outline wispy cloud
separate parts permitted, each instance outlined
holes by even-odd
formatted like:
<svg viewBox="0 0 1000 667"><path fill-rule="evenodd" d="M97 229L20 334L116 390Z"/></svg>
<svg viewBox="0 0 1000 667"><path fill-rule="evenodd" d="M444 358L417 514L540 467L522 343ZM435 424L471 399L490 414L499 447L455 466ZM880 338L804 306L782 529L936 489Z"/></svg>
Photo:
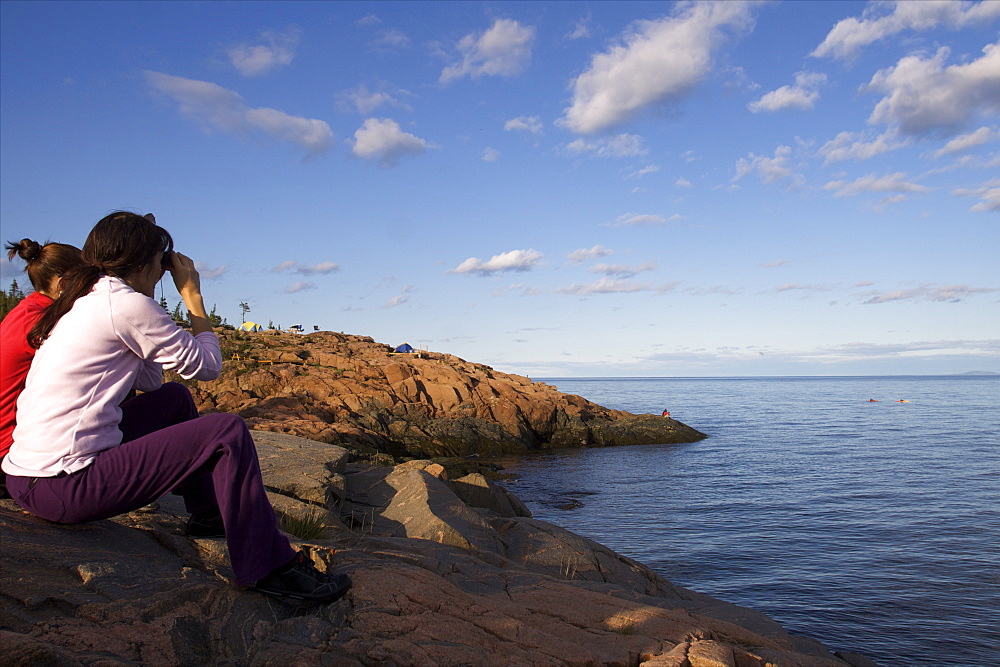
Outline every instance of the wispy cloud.
<svg viewBox="0 0 1000 667"><path fill-rule="evenodd" d="M864 46L907 30L924 31L943 25L956 28L985 23L1000 15L1000 3L992 2L870 2L864 11L861 18L851 17L839 21L822 42L810 55L817 57L847 58L855 56Z"/></svg>
<svg viewBox="0 0 1000 667"><path fill-rule="evenodd" d="M869 140L863 133L841 132L833 139L827 142L817 151L820 156L824 157L824 165L846 160L863 161L880 154L901 148L908 143L904 140L898 140L894 131L889 130Z"/></svg>
<svg viewBox="0 0 1000 667"><path fill-rule="evenodd" d="M576 283L556 290L557 293L569 295L580 295L626 293L647 291L653 288L649 283L635 283L628 280L605 276L591 283L585 284Z"/></svg>
<svg viewBox="0 0 1000 667"><path fill-rule="evenodd" d="M509 131L526 131L538 135L542 135L544 126L539 117L535 116L520 116L505 122L504 126L504 130Z"/></svg>
<svg viewBox="0 0 1000 667"><path fill-rule="evenodd" d="M945 66L951 50L942 46L933 57L927 58L917 55L903 57L895 66L879 70L863 90L887 93L876 105L869 119L869 123L896 126L903 135L949 135L958 133L981 114L996 115L1000 110L1000 42L983 47L983 57L964 64Z"/></svg>
<svg viewBox="0 0 1000 667"><path fill-rule="evenodd" d="M670 221L662 215L652 214L639 214L627 213L618 217L614 222L612 226L660 226L667 225Z"/></svg>
<svg viewBox="0 0 1000 667"><path fill-rule="evenodd" d="M414 289L411 285L406 285L400 292L400 293L385 302L382 307L387 309L401 305L409 301L409 295L413 293Z"/></svg>
<svg viewBox="0 0 1000 667"><path fill-rule="evenodd" d="M960 135L945 144L946 145L934 153L936 157L948 154L960 153L975 147L997 139L1000 135L1000 131L995 127L990 127L984 126L971 133Z"/></svg>
<svg viewBox="0 0 1000 667"><path fill-rule="evenodd" d="M824 190L833 191L835 197L854 196L866 193L882 193L886 192L903 193L922 193L927 192L927 187L904 180L908 176L902 172L880 176L870 174L849 182L842 180L830 181L823 186Z"/></svg>
<svg viewBox="0 0 1000 667"><path fill-rule="evenodd" d="M326 261L311 265L304 264L295 260L288 260L272 268L271 271L277 273L296 273L304 275L315 275L319 274L324 275L340 270L340 265L334 262Z"/></svg>
<svg viewBox="0 0 1000 667"><path fill-rule="evenodd" d="M213 268L201 262L195 262L195 266L201 278L210 280L220 278L228 272L228 266L224 265Z"/></svg>
<svg viewBox="0 0 1000 667"><path fill-rule="evenodd" d="M637 135L624 133L615 136L602 138L594 140L577 139L566 145L566 150L572 154L578 154L591 153L599 157L633 157L647 154L648 150L644 146L643 138Z"/></svg>
<svg viewBox="0 0 1000 667"><path fill-rule="evenodd" d="M617 264L608 264L600 263L588 268L589 272L601 274L621 278L630 278L640 273L655 269L658 264L654 261L650 261L642 264L633 266Z"/></svg>
<svg viewBox="0 0 1000 667"><path fill-rule="evenodd" d="M351 90L342 92L337 95L339 103L338 107L343 110L353 109L365 116L378 108L386 106L412 111L412 106L401 99L403 97L412 97L413 93L400 89L395 89L390 93L382 87L378 90L370 90L366 85L362 84Z"/></svg>
<svg viewBox="0 0 1000 667"><path fill-rule="evenodd" d="M776 260L774 261L768 262L760 264L761 267L766 268L775 268L785 266L789 264L788 260Z"/></svg>
<svg viewBox="0 0 1000 667"><path fill-rule="evenodd" d="M403 156L423 154L431 145L427 141L402 130L398 123L391 119L368 118L354 134L353 154L376 164L381 167L394 167Z"/></svg>
<svg viewBox="0 0 1000 667"><path fill-rule="evenodd" d="M574 262L579 263L603 257L612 254L612 250L600 245L595 245L590 248L579 249L572 252L568 255L568 259Z"/></svg>
<svg viewBox="0 0 1000 667"><path fill-rule="evenodd" d="M791 157L792 153L791 146L777 146L773 157L759 156L750 153L747 158L739 158L736 163L736 174L732 180L737 181L751 173L756 172L765 183L770 184L786 179L792 178L792 185L800 184L803 180L801 176L794 173Z"/></svg>
<svg viewBox="0 0 1000 667"><path fill-rule="evenodd" d="M961 188L953 190L952 194L963 197L972 197L979 198L981 201L970 208L970 212L977 212L1000 211L1000 179L995 179L986 182L975 188Z"/></svg>
<svg viewBox="0 0 1000 667"><path fill-rule="evenodd" d="M228 48L226 52L231 63L243 76L250 77L263 75L279 67L290 65L294 57L294 51L298 44L302 30L296 27L292 27L281 32L266 31L262 33L257 41L253 43L244 43Z"/></svg>
<svg viewBox="0 0 1000 667"><path fill-rule="evenodd" d="M500 151L491 147L486 147L483 151L482 156L482 160L486 162L494 162L498 160L501 155Z"/></svg>
<svg viewBox="0 0 1000 667"><path fill-rule="evenodd" d="M571 30L565 35L565 39L571 41L584 38L591 36L590 26L591 18L588 14L588 16L580 19L576 22Z"/></svg>
<svg viewBox="0 0 1000 667"><path fill-rule="evenodd" d="M573 99L560 122L574 132L588 134L604 130L623 123L650 106L670 102L684 96L707 75L711 68L713 53L727 27L743 28L751 24L751 4L732 2L718 3L678 3L673 16L657 21L638 21L605 52L594 55L587 70L578 76L573 83Z"/></svg>
<svg viewBox="0 0 1000 667"><path fill-rule="evenodd" d="M815 103L819 98L818 86L826 82L826 74L809 72L800 72L795 75L795 84L791 86L786 85L765 94L758 99L748 104L748 108L752 113L767 112L774 112L787 109L809 110L814 108Z"/></svg>
<svg viewBox="0 0 1000 667"><path fill-rule="evenodd" d="M455 47L457 57L454 63L445 67L439 78L439 82L444 84L463 77L477 78L485 76L514 76L524 70L530 60L532 46L535 36L535 28L530 26L523 26L515 20L507 19L497 19L489 29L479 34L469 34L462 38Z"/></svg>
<svg viewBox="0 0 1000 667"><path fill-rule="evenodd" d="M961 285L938 286L931 284L909 289L903 289L880 293L870 292L866 294L867 298L862 303L867 304L878 304L901 301L954 302L963 301L974 295L1000 292L1000 288L984 288Z"/></svg>
<svg viewBox="0 0 1000 667"><path fill-rule="evenodd" d="M472 257L468 258L455 268L446 273L461 274L475 274L486 276L509 271L521 272L528 271L536 267L542 258L543 254L531 249L519 249L496 255L485 261Z"/></svg>
<svg viewBox="0 0 1000 667"><path fill-rule="evenodd" d="M248 106L238 93L209 82L183 78L147 70L145 76L148 85L155 91L168 97L178 104L181 114L209 128L240 136L264 134L292 144L312 154L327 152L333 146L334 136L328 124L321 120L292 116L276 109Z"/></svg>
<svg viewBox="0 0 1000 667"><path fill-rule="evenodd" d="M284 289L284 294L292 294L303 291L315 290L318 287L315 283L307 281L297 281Z"/></svg>
<svg viewBox="0 0 1000 667"><path fill-rule="evenodd" d="M410 46L411 42L410 38L403 32L397 29L387 29L379 32L372 43L373 47L380 50L391 49L402 49Z"/></svg>

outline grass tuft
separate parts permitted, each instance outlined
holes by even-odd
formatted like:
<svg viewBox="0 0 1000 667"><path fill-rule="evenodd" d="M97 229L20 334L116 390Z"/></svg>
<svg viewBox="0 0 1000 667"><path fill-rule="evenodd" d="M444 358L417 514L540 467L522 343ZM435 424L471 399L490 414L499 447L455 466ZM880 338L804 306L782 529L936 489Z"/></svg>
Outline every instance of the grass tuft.
<svg viewBox="0 0 1000 667"><path fill-rule="evenodd" d="M282 530L302 540L321 539L329 526L326 512L320 511L312 511L307 514L300 514L280 513L279 518L279 524Z"/></svg>

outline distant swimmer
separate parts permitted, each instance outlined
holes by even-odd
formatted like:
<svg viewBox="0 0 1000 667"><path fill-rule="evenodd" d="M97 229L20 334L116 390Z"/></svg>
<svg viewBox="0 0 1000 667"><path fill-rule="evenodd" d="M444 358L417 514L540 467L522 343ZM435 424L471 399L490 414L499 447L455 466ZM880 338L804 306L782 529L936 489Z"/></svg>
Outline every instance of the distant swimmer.
<svg viewBox="0 0 1000 667"><path fill-rule="evenodd" d="M908 403L909 401L904 399L900 399L894 402L901 403Z"/></svg>
<svg viewBox="0 0 1000 667"><path fill-rule="evenodd" d="M867 401L870 402L879 402L879 401L873 398L871 398Z"/></svg>

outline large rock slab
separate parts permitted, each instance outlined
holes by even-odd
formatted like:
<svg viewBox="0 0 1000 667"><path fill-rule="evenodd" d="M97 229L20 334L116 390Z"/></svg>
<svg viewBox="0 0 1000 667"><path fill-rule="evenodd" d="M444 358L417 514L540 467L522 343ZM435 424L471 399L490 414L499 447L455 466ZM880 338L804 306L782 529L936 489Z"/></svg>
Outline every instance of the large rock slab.
<svg viewBox="0 0 1000 667"><path fill-rule="evenodd" d="M323 569L349 571L355 585L345 598L331 605L292 605L233 586L223 539L193 540L182 535L185 517L179 497L165 496L157 513L135 513L75 526L62 526L29 516L8 499L0 503L0 665L228 664L233 665L533 665L824 666L864 665L863 658L838 659L816 642L793 637L766 616L670 584L644 566L551 524L466 505L430 463L384 468L345 462L332 447L254 434L268 464L261 466L273 498L313 507L338 494L316 493L316 488L344 477L344 498L336 510L346 514L363 507L370 519L332 526L322 539L305 541L292 537L294 547L306 549ZM296 474L290 461L310 472Z"/></svg>

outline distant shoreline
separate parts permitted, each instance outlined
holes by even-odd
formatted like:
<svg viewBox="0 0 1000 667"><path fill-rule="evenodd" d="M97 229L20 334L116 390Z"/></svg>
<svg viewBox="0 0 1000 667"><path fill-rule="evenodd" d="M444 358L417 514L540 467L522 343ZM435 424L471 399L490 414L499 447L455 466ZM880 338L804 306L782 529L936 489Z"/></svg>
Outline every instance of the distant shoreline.
<svg viewBox="0 0 1000 667"><path fill-rule="evenodd" d="M530 378L534 381L562 380L585 381L631 380L732 380L773 379L866 379L889 378L959 378L982 377L1000 377L1000 372L986 371L969 371L961 373L923 374L887 374L865 375L757 375L735 376L539 376Z"/></svg>

